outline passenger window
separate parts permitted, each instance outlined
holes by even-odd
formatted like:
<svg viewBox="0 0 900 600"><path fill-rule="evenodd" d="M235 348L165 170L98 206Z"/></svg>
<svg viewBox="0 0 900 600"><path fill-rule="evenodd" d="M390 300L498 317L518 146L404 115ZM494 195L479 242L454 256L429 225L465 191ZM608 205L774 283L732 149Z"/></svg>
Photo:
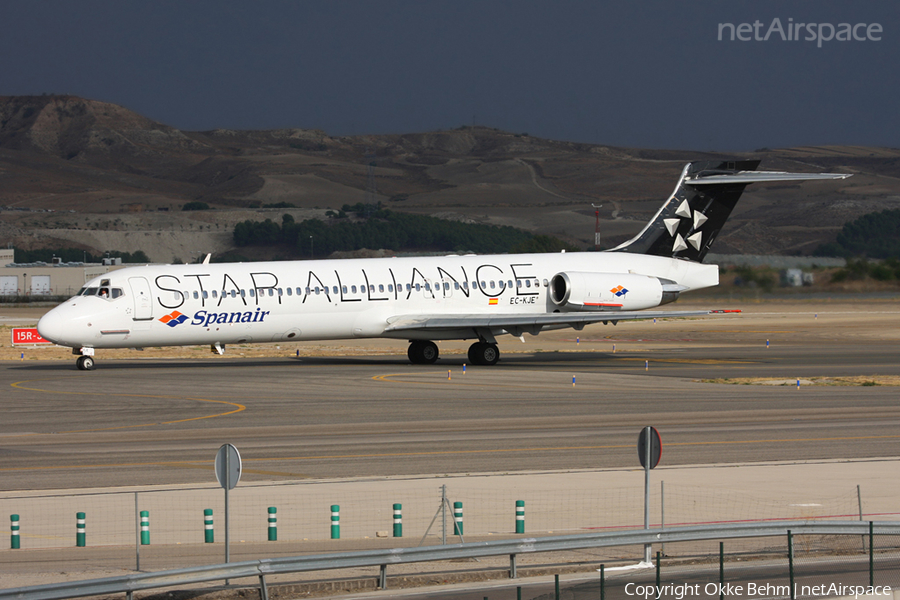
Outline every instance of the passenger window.
<svg viewBox="0 0 900 600"><path fill-rule="evenodd" d="M199 293L196 291L194 291L192 295L193 295L193 299L199 299Z"/></svg>
<svg viewBox="0 0 900 600"><path fill-rule="evenodd" d="M388 284L388 290L389 292L393 292L393 286L392 284Z"/></svg>
<svg viewBox="0 0 900 600"><path fill-rule="evenodd" d="M319 295L320 293L320 289L317 285L314 289L316 295Z"/></svg>
<svg viewBox="0 0 900 600"><path fill-rule="evenodd" d="M425 287L426 291L431 291L431 288L430 283L426 282Z"/></svg>
<svg viewBox="0 0 900 600"><path fill-rule="evenodd" d="M305 293L306 295L310 295L311 290L309 289L311 288L307 287L305 289ZM316 293L318 293L318 288L316 288Z"/></svg>
<svg viewBox="0 0 900 600"><path fill-rule="evenodd" d="M380 293L383 293L384 291L384 286L383 284L379 284L378 289Z"/></svg>
<svg viewBox="0 0 900 600"><path fill-rule="evenodd" d="M297 287L296 290L296 295L300 296L302 295L302 291L300 287ZM307 294L309 293L307 287Z"/></svg>
<svg viewBox="0 0 900 600"><path fill-rule="evenodd" d="M410 284L406 284L406 290L407 292L411 291L411 288Z"/></svg>
<svg viewBox="0 0 900 600"><path fill-rule="evenodd" d="M205 289L202 293L202 296L204 300L209 298L209 294Z"/></svg>
<svg viewBox="0 0 900 600"><path fill-rule="evenodd" d="M335 295L338 294L338 288L337 286L333 286L333 292ZM346 286L344 286L344 290L346 291Z"/></svg>
<svg viewBox="0 0 900 600"><path fill-rule="evenodd" d="M369 285L369 291L370 293L374 293L375 290L374 285Z"/></svg>
<svg viewBox="0 0 900 600"><path fill-rule="evenodd" d="M543 281L543 285L544 287L548 287L548 280L544 279Z"/></svg>
<svg viewBox="0 0 900 600"><path fill-rule="evenodd" d="M492 279L489 283L490 285L490 289L495 289L495 283Z"/></svg>
<svg viewBox="0 0 900 600"><path fill-rule="evenodd" d="M215 299L218 297L217 291L215 290L213 290L212 293L212 298Z"/></svg>
<svg viewBox="0 0 900 600"><path fill-rule="evenodd" d="M250 297L255 297L255 289L250 288L249 293Z"/></svg>
<svg viewBox="0 0 900 600"><path fill-rule="evenodd" d="M481 281L480 284L480 288L482 289L486 289L486 286L484 281Z"/></svg>
<svg viewBox="0 0 900 600"><path fill-rule="evenodd" d="M454 282L454 288L455 290L459 290L460 288L459 283L455 281Z"/></svg>
<svg viewBox="0 0 900 600"><path fill-rule="evenodd" d="M466 281L464 281L462 286L464 290L468 290L468 282Z"/></svg>
<svg viewBox="0 0 900 600"><path fill-rule="evenodd" d="M416 283L415 286L416 291L421 291L421 287L419 283Z"/></svg>
<svg viewBox="0 0 900 600"><path fill-rule="evenodd" d="M348 292L348 288L345 284L343 287L342 285L342 292L345 294L349 293Z"/></svg>
<svg viewBox="0 0 900 600"><path fill-rule="evenodd" d="M240 292L241 297L243 298L247 297L246 296L245 290L241 289Z"/></svg>
<svg viewBox="0 0 900 600"><path fill-rule="evenodd" d="M278 288L277 291L279 297L281 297L283 294L283 292L282 288Z"/></svg>
<svg viewBox="0 0 900 600"><path fill-rule="evenodd" d="M291 288L286 288L287 295L289 296L293 295L291 294L293 293Z"/></svg>
<svg viewBox="0 0 900 600"><path fill-rule="evenodd" d="M530 288L531 286L531 280L526 280L526 287Z"/></svg>
<svg viewBox="0 0 900 600"><path fill-rule="evenodd" d="M230 294L231 298L235 298L236 296L236 290L232 289L231 291L230 289Z"/></svg>

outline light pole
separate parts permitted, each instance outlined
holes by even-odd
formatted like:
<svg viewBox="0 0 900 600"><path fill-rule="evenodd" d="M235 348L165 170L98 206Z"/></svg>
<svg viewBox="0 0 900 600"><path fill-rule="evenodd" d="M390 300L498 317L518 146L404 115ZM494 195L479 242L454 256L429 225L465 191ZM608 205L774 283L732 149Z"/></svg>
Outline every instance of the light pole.
<svg viewBox="0 0 900 600"><path fill-rule="evenodd" d="M314 236L310 235L310 255L311 259L314 258L313 243L313 237Z"/></svg>

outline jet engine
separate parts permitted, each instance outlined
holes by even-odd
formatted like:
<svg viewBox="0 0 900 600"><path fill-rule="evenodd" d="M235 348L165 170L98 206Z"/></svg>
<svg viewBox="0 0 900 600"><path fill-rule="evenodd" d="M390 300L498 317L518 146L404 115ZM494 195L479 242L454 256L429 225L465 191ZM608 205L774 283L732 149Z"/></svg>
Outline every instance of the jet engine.
<svg viewBox="0 0 900 600"><path fill-rule="evenodd" d="M550 298L553 303L566 310L591 311L611 311L647 309L671 302L677 299L679 293L687 288L672 281L656 277L628 273L560 272L552 277L549 283Z"/></svg>

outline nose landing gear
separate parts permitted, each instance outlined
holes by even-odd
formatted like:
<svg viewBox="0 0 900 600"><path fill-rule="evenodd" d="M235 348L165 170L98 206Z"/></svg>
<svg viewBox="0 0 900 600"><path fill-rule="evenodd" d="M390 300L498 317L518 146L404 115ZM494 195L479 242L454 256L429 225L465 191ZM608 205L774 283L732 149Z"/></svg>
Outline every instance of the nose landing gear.
<svg viewBox="0 0 900 600"><path fill-rule="evenodd" d="M76 363L77 369L86 371L93 370L95 364L94 360L92 356L84 356L84 355L77 358Z"/></svg>

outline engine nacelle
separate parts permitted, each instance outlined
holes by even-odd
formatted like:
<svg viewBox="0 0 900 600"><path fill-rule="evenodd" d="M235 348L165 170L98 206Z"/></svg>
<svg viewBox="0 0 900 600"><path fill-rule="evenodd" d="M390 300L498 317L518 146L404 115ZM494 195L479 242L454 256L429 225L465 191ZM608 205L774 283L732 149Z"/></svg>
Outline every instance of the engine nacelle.
<svg viewBox="0 0 900 600"><path fill-rule="evenodd" d="M550 300L558 306L570 310L608 311L637 310L655 307L675 300L680 292L686 288L670 281L651 276L632 274L581 272L562 272L553 276L549 283Z"/></svg>

